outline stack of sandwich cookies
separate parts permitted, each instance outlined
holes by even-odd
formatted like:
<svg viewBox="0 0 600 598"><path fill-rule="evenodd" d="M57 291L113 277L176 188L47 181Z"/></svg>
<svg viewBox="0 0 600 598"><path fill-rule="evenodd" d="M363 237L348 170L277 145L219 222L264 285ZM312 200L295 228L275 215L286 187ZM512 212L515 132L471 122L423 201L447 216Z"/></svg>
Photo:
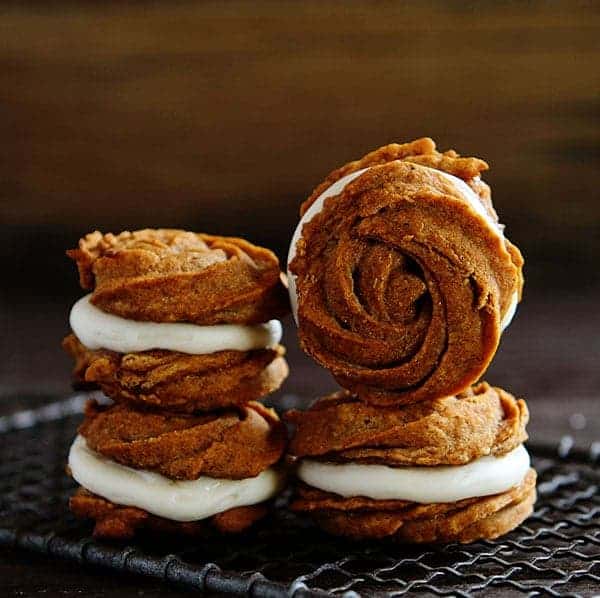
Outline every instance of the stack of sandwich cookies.
<svg viewBox="0 0 600 598"><path fill-rule="evenodd" d="M99 387L115 403L105 408L92 402L69 454L69 471L82 488L71 500L71 508L78 516L96 519L95 535L126 539L142 528L205 534L209 530L240 532L266 513L264 502L275 496L282 486L282 474L277 465L285 449L285 430L275 413L255 401L280 387L288 372L281 344L281 325L277 319L287 311L287 296L275 254L239 239L207 236L175 230L145 230L113 236L94 233L81 240L78 249L68 252L79 267L81 285L93 292L79 300L72 309L70 321L73 332L62 344L75 359L75 383Z"/></svg>
<svg viewBox="0 0 600 598"><path fill-rule="evenodd" d="M287 416L297 427L289 455L297 465L298 488L291 509L308 513L330 533L357 538L391 537L406 542L469 542L481 538L494 538L512 529L530 515L535 498L535 475L523 445L528 411L524 402L484 383L472 386L487 368L521 297L523 260L517 248L506 239L491 202L489 187L479 177L488 165L476 158L462 158L453 151L439 153L430 139L386 146L333 172L302 206L300 221L291 244L288 265L290 296L304 350L332 373L346 391L318 400L307 412L291 412Z"/></svg>

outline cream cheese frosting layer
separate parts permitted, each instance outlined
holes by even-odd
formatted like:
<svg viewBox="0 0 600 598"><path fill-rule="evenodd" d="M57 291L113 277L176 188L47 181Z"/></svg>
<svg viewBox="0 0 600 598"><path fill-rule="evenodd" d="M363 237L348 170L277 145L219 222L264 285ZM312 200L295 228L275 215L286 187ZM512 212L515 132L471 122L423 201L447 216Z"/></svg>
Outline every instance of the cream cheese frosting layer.
<svg viewBox="0 0 600 598"><path fill-rule="evenodd" d="M530 466L530 457L524 446L521 445L501 457L485 456L462 466L402 467L391 467L383 465L351 463L329 463L312 460L302 460L297 471L298 478L310 486L346 497L362 496L377 500L403 500L425 504L454 502L464 499L491 495L504 492L522 482Z"/></svg>
<svg viewBox="0 0 600 598"><path fill-rule="evenodd" d="M294 232L289 248L287 264L287 270L288 288L292 312L296 323L298 323L298 308L296 284L296 277L289 271L289 265L296 255L296 246L302 235L303 226L323 210L325 199L341 194L348 184L371 168L364 168L349 174L341 178L322 193L311 205L300 220Z"/></svg>
<svg viewBox="0 0 600 598"><path fill-rule="evenodd" d="M296 283L296 277L289 271L289 265L296 255L296 246L302 235L302 230L305 224L309 222L323 210L325 200L338 195L343 192L347 185L369 170L375 167L368 167L351 173L341 178L322 193L313 203L301 218L294 232L290 245L287 262L288 266L287 273L289 294L292 310L296 323L298 322L298 309ZM456 189L458 193L469 205L486 223L490 231L503 240L504 234L501 227L497 224L486 210L478 196L463 180L448 173L432 168ZM503 331L510 324L515 314L518 302L518 292L514 292L510 305L502 320L501 327ZM430 168L425 166L419 166L423 168Z"/></svg>
<svg viewBox="0 0 600 598"><path fill-rule="evenodd" d="M274 468L269 468L255 477L238 480L219 479L203 476L195 480L177 481L150 471L133 469L110 460L90 449L82 436L78 435L71 446L68 462L72 477L84 488L91 492L120 505L136 507L163 518L181 522L202 520L233 508L257 504L275 496L283 486L283 474Z"/></svg>
<svg viewBox="0 0 600 598"><path fill-rule="evenodd" d="M121 353L137 352L155 349L160 349L191 354L207 354L227 350L245 351L275 347L281 341L282 327L278 320L272 320L263 324L253 325L228 324L208 326L203 326L187 323L161 323L130 320L102 311L90 302L91 295L86 295L76 302L70 311L70 326L83 345L92 350L106 349Z"/></svg>

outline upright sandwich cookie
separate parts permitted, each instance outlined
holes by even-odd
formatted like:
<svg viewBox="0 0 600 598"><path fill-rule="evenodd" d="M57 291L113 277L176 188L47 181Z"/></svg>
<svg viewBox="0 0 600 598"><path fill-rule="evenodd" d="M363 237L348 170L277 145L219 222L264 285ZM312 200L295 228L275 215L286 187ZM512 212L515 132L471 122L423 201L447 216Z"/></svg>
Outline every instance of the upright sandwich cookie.
<svg viewBox="0 0 600 598"><path fill-rule="evenodd" d="M491 202L490 188L479 177L489 166L481 159L460 157L455 151L438 152L432 140L425 138L410 143L385 146L332 172L302 205L301 218L291 243L288 261L291 303L296 313L302 347L344 387L357 393L363 400L382 405L404 404L457 394L478 380L493 358L503 330L511 320L521 295L523 261L519 250L507 240Z"/></svg>
<svg viewBox="0 0 600 598"><path fill-rule="evenodd" d="M404 542L469 542L483 538L494 538L513 529L531 513L536 494L535 487L536 473L530 466L529 457L523 445L528 414L526 404L502 390L483 383L460 395L401 407L377 407L361 401L354 394L344 391L319 400L306 412L292 411L285 416L297 427L290 445L290 454L297 466L298 488L291 507L294 511L309 513L321 527L333 534L356 538L391 538Z"/></svg>

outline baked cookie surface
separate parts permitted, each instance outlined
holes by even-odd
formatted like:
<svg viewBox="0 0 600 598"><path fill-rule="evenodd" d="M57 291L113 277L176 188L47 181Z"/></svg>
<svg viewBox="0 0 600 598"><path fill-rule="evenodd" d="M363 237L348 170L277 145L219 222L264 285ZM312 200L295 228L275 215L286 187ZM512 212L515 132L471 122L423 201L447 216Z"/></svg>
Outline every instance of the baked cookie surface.
<svg viewBox="0 0 600 598"><path fill-rule="evenodd" d="M511 319L521 294L523 261L518 249L506 239L491 203L489 187L479 179L488 164L477 158L463 158L453 151L439 153L429 138L408 143L385 146L331 173L302 206L303 219L290 248L289 269L294 280L290 287L293 304L296 300L300 345L317 363L330 370L340 385L360 395L362 399L381 405L401 404L434 399L463 392L484 373L497 349L502 330Z"/></svg>
<svg viewBox="0 0 600 598"><path fill-rule="evenodd" d="M522 443L527 439L526 426L530 417L525 402L500 389L483 382L456 396L398 406L378 406L362 401L347 390L317 400L307 411L290 411L284 417L296 427L289 444L288 459L296 468L297 485L291 505L292 510L307 514L321 527L332 534L353 538L390 538L407 543L465 542L498 537L520 524L532 511L536 496L536 473L530 466L530 458Z"/></svg>
<svg viewBox="0 0 600 598"><path fill-rule="evenodd" d="M265 504L261 504L234 508L215 515L205 520L190 522L180 522L158 517L138 508L118 505L80 488L69 502L70 509L77 517L94 520L95 524L93 533L95 537L119 540L125 540L133 538L139 531L148 530L153 532L179 535L207 537L216 532L221 533L239 533L249 528L252 524L266 515L268 509Z"/></svg>
<svg viewBox="0 0 600 598"><path fill-rule="evenodd" d="M273 410L253 402L233 410L219 411L197 415L188 415L132 409L120 404L103 407L92 401L87 405L85 419L79 429L79 434L84 437L89 447L104 457L131 468L152 471L174 480L194 480L201 476L234 480L254 477L278 461L284 452L286 443L286 429Z"/></svg>
<svg viewBox="0 0 600 598"><path fill-rule="evenodd" d="M388 538L407 543L473 542L480 539L494 539L515 528L531 514L536 497L536 472L531 468L520 485L500 494L448 503L423 504L392 500L384 501L358 497L346 498L301 485L298 490L298 495L291 505L291 510L309 513L318 525L330 533L355 539Z"/></svg>
<svg viewBox="0 0 600 598"><path fill-rule="evenodd" d="M72 333L63 340L63 348L76 360L73 375L76 386L102 389L105 395L116 401L135 406L143 406L188 413L218 409L241 405L261 398L277 390L288 376L288 366L283 356L286 350L280 345L272 349L245 351L221 351L214 353L195 355L163 350L156 350L124 354L101 349L89 350Z"/></svg>
<svg viewBox="0 0 600 598"><path fill-rule="evenodd" d="M77 386L100 389L115 402L107 407L89 401L81 427L69 450L68 469L81 488L69 503L76 516L95 520L95 536L126 540L142 530L201 536L242 531L266 513L268 503L282 490L286 473L278 464L284 454L287 438L285 427L274 412L255 401L277 389L289 373L281 341L282 325L277 319L289 310L289 302L276 255L241 239L198 234L174 229L148 229L115 235L96 232L81 238L77 249L66 252L78 265L81 286L92 291L73 304L69 319L73 333L64 339L63 348L75 359L74 378Z"/></svg>
<svg viewBox="0 0 600 598"><path fill-rule="evenodd" d="M515 448L527 439L525 428L530 417L524 400L516 399L504 390L482 383L459 395L400 407L379 407L364 402L348 391L342 391L318 400L307 411L292 411L285 414L285 419L296 425L296 432L290 442L289 453L294 458L312 457L329 461L375 463L387 465L461 465L486 455L500 456Z"/></svg>
<svg viewBox="0 0 600 598"><path fill-rule="evenodd" d="M239 238L222 237L171 229L145 229L132 232L123 232L117 235L93 232L80 239L78 248L66 252L78 265L81 286L85 289L93 289L92 303L106 312L129 319L159 322L187 322L203 325L227 323L252 324L264 322L283 315L289 311L287 293L281 278L278 258L270 251Z"/></svg>

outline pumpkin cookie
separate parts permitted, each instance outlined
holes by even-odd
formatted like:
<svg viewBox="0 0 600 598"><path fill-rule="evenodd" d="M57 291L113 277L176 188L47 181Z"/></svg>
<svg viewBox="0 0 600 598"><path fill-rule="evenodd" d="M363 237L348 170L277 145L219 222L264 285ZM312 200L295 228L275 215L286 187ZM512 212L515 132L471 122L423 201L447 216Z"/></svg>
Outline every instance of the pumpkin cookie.
<svg viewBox="0 0 600 598"><path fill-rule="evenodd" d="M63 347L75 360L74 380L77 387L100 388L111 399L131 405L188 413L231 407L261 398L278 389L289 373L280 340L283 327L277 318L288 309L277 258L270 251L241 240L166 229L147 230L118 234L91 233L79 241L79 249L66 252L78 263L82 287L94 290L76 302L71 310L70 322L73 333L64 339Z"/></svg>
<svg viewBox="0 0 600 598"><path fill-rule="evenodd" d="M95 535L126 540L142 529L187 534L230 533L244 530L267 512L265 506L283 487L283 471L278 465L286 447L286 430L274 412L253 401L278 389L288 373L281 341L282 327L277 318L285 314L289 304L275 254L242 240L167 229L146 230L113 234L92 233L80 240L78 249L66 252L77 262L82 287L93 291L76 302L70 313L71 334L64 339L63 347L75 360L74 378L77 386L98 387L116 403L106 407L91 401L69 454L69 471L82 488L69 502L75 515L95 520Z"/></svg>
<svg viewBox="0 0 600 598"><path fill-rule="evenodd" d="M70 509L78 517L84 519L91 519L95 521L94 532L95 537L119 540L132 539L140 530L148 530L152 532L180 535L205 537L220 533L239 533L247 529L255 522L265 516L268 510L264 504L233 508L200 521L184 522L175 521L155 516L139 508L117 505L107 500L80 488L69 502Z"/></svg>
<svg viewBox="0 0 600 598"><path fill-rule="evenodd" d="M253 477L279 460L285 448L286 440L285 428L274 411L258 403L250 403L235 410L188 415L132 409L122 405L101 406L91 400L86 407L85 419L78 431L90 449L109 459L132 468L153 471L175 480L192 480L204 475L217 478L238 479Z"/></svg>
<svg viewBox="0 0 600 598"><path fill-rule="evenodd" d="M273 348L248 351L220 351L215 353L196 355L160 350L154 350L125 354L103 349L91 350L85 347L73 333L63 340L63 348L75 359L74 382L77 387L100 388L105 395L118 402L182 412L207 411L240 405L263 397L277 390L288 375L288 366L283 356L286 350L279 344Z"/></svg>
<svg viewBox="0 0 600 598"><path fill-rule="evenodd" d="M309 514L321 527L334 534L357 538L376 538L389 537L406 542L469 542L477 539L497 537L518 525L531 513L535 497L535 472L531 469L529 456L522 444L527 438L528 411L525 402L500 389L481 383L460 395L398 407L376 407L345 391L320 399L306 412L290 411L285 417L297 427L289 447L289 458L295 465L299 484L290 509Z"/></svg>
<svg viewBox="0 0 600 598"><path fill-rule="evenodd" d="M448 503L421 504L409 501L393 500L381 501L361 497L348 499L303 486L299 487L297 499L290 505L294 511L309 513L320 527L332 534L357 539L388 538L404 543L441 543L454 542L469 543L481 539L493 539L507 533L522 523L532 512L536 497L536 472L530 468L523 481L517 486L503 493L479 498L474 498Z"/></svg>
<svg viewBox="0 0 600 598"><path fill-rule="evenodd" d="M493 387L484 382L459 395L400 407L377 407L364 402L346 390L317 400L308 411L288 411L285 418L298 427L290 443L289 452L294 458L315 458L343 462L377 463L387 465L461 465L487 455L500 456L516 448L528 438L525 429L530 417L524 400L518 400L502 389Z"/></svg>
<svg viewBox="0 0 600 598"><path fill-rule="evenodd" d="M211 530L230 532L242 531L266 513L265 504L281 490L283 482L282 470L277 465L285 449L286 434L285 428L274 412L257 403L251 403L237 410L210 413L197 416L134 410L122 405L103 407L92 401L87 406L85 419L71 448L69 456L69 471L82 488L71 500L71 508L76 515L96 520L95 535L116 538L129 538L139 529L145 528L193 534L204 534Z"/></svg>
<svg viewBox="0 0 600 598"><path fill-rule="evenodd" d="M484 373L494 355L503 329L509 324L520 298L523 282L521 252L507 240L492 205L489 187L479 177L489 166L481 159L460 157L455 151L438 152L432 139L424 138L410 143L387 145L331 173L302 206L301 218L291 243L288 260L290 297L296 312L301 346L317 363L330 370L341 386L359 394L361 399L380 405L398 405L443 397L464 391Z"/></svg>
<svg viewBox="0 0 600 598"><path fill-rule="evenodd" d="M87 235L79 241L78 248L66 252L77 263L82 288L93 291L91 302L104 311L128 319L158 322L189 322L201 325L228 323L255 324L286 315L288 304L277 257L270 251L241 239L208 235L172 229L146 229L117 235L95 232Z"/></svg>

